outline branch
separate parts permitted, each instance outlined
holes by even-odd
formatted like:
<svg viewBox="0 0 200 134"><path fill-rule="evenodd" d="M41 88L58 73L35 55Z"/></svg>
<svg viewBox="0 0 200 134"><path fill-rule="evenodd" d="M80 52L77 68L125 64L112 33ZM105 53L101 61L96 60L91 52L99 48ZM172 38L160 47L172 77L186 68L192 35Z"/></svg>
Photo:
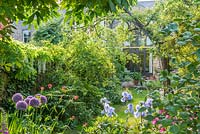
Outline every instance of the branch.
<svg viewBox="0 0 200 134"><path fill-rule="evenodd" d="M135 19L132 21L134 25L141 29L152 41L152 38L151 31L150 31L145 28L147 25L146 23L146 25L142 24L139 20L132 15L131 12L125 9L124 8L125 13L126 13ZM148 23L150 23L149 21Z"/></svg>

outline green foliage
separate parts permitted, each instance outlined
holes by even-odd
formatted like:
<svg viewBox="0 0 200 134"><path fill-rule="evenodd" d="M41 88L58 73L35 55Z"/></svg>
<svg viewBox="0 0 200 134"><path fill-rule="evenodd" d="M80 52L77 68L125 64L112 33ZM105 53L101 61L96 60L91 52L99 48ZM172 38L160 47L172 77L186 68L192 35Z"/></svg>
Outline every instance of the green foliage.
<svg viewBox="0 0 200 134"><path fill-rule="evenodd" d="M30 24L36 20L38 25L42 21L46 21L53 17L58 16L58 12L61 10L65 11L65 21L70 20L70 21L71 26L74 22L83 23L87 24L89 22L94 18L108 14L110 12L116 12L118 8L119 9L124 9L128 10L129 7L136 4L136 0L105 0L102 2L101 0L95 1L85 0L87 1L80 0L76 1L64 0L63 1L51 0L47 2L43 0L38 1L36 2L32 0L25 0L13 1L7 2L6 0L2 0L0 3L0 22L5 26L2 31L0 29L0 34L4 36L2 37L8 39L9 37L7 32L11 33L12 32L11 28L13 27L11 23L19 20L23 20L25 24Z"/></svg>
<svg viewBox="0 0 200 134"><path fill-rule="evenodd" d="M198 96L198 90L189 91L185 91L182 89L178 89L180 90L174 90L175 94L169 93L165 96L160 96L160 92L154 92L150 95L154 100L153 104L153 108L147 109L152 112L152 114L153 118L147 118L147 117L144 119L148 120L148 124L144 123L143 133L152 132L156 131L157 133L162 128L158 127L161 126L165 128L167 132L172 133L183 133L198 133L199 131L199 123L198 125L199 119L199 111L198 104L200 100ZM159 120L155 125L152 124L152 120L156 118L157 118L158 116ZM160 114L159 110L164 110L164 112Z"/></svg>
<svg viewBox="0 0 200 134"><path fill-rule="evenodd" d="M112 77L115 72L114 65L113 66L110 56L109 58L109 54L105 48L101 47L100 46L99 42L93 42L89 40L86 39L90 38L84 34L86 33L82 33L82 35L77 33L71 42L69 46L68 44L67 50L69 55L69 57L67 57L67 61L66 66L77 76L82 80L92 84L97 85L103 82L107 79Z"/></svg>
<svg viewBox="0 0 200 134"><path fill-rule="evenodd" d="M34 47L30 46L27 46L21 43L12 41L10 42L0 42L0 50L1 54L0 59L0 66L2 71L8 73L12 71L15 72L15 77L19 79L28 79L29 76L36 74L36 72L33 67L33 60L36 56L36 52L34 51Z"/></svg>
<svg viewBox="0 0 200 134"><path fill-rule="evenodd" d="M39 29L35 32L33 36L33 40L38 42L43 40L47 40L51 43L54 44L58 44L61 40L62 42L63 37L63 33L61 32L65 31L63 29L63 24L62 26L63 19L56 19L58 20L54 20L49 22L44 25L39 27Z"/></svg>
<svg viewBox="0 0 200 134"><path fill-rule="evenodd" d="M139 72L133 72L131 76L132 76L133 80L141 80L142 78L141 73Z"/></svg>
<svg viewBox="0 0 200 134"><path fill-rule="evenodd" d="M84 129L82 133L93 134L93 133L100 134L107 133L112 134L110 133L114 134L118 134L131 133L131 129L130 127L125 125L125 121L116 117L108 117L104 116L102 117L97 117L97 118L93 125L89 127L85 128Z"/></svg>
<svg viewBox="0 0 200 134"><path fill-rule="evenodd" d="M44 115L42 114L44 111L45 110L44 107L36 108L38 109L33 109L29 107L30 108L26 111L18 111L20 110L13 112L15 113L10 113L8 116L8 129L10 134L18 134L25 133L40 134L47 133L51 134L54 133L56 125L58 125L58 121L56 118L52 118L52 117L48 115ZM51 122L51 123L48 122L52 121Z"/></svg>

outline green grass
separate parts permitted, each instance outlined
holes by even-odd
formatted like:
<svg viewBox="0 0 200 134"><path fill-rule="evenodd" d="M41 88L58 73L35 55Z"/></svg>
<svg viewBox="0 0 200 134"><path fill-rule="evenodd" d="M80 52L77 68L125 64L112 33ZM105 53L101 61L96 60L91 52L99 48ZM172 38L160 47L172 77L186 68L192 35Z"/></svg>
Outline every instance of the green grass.
<svg viewBox="0 0 200 134"><path fill-rule="evenodd" d="M134 110L135 108L135 107L140 101L144 101L146 96L149 92L150 91L144 90L139 90L133 89L129 89L128 92L132 93L133 99L132 101L126 103L122 103L118 105L114 105L113 107L115 107L115 111L118 115L118 117L126 120L128 116L128 122L127 122L129 126L134 127L140 122L140 118L135 118L134 115L126 114L124 112L127 108L127 104L130 103L132 103L134 106Z"/></svg>

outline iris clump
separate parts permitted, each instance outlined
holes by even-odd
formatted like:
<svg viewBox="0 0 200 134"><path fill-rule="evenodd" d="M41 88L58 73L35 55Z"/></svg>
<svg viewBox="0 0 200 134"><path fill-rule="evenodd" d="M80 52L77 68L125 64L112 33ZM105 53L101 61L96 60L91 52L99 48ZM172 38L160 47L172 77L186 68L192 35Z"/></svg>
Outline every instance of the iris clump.
<svg viewBox="0 0 200 134"><path fill-rule="evenodd" d="M122 95L121 102L125 102L133 99L132 95L129 93L125 91L121 93L123 94Z"/></svg>
<svg viewBox="0 0 200 134"><path fill-rule="evenodd" d="M133 104L129 104L128 103L127 108L124 112L126 113L130 113L134 115L134 111Z"/></svg>
<svg viewBox="0 0 200 134"><path fill-rule="evenodd" d="M108 99L104 97L105 98L103 98L99 101L103 104L104 108L104 111L103 109L101 113L106 115L110 117L114 116L112 115L117 115L115 112L115 108L110 106L109 103L111 102L107 100Z"/></svg>
<svg viewBox="0 0 200 134"><path fill-rule="evenodd" d="M16 93L12 96L12 100L16 103L19 101L22 101L23 99L23 97L21 93Z"/></svg>
<svg viewBox="0 0 200 134"><path fill-rule="evenodd" d="M24 101L18 101L16 104L16 109L21 110L26 110L28 106L26 102Z"/></svg>
<svg viewBox="0 0 200 134"><path fill-rule="evenodd" d="M143 117L147 115L146 114L145 112L139 112L139 111L141 107L140 105L143 105L143 102L140 102L140 104L137 104L136 107L136 112L134 114L135 117L137 118L141 116Z"/></svg>
<svg viewBox="0 0 200 134"><path fill-rule="evenodd" d="M142 108L140 107L145 107L146 109L152 107L153 101L153 99L152 98L148 98L145 102L141 101L143 102L140 102L140 104L136 105L136 112L134 114L136 118L140 117L140 116L144 117L148 114L151 114L146 111L148 110L141 112L138 111Z"/></svg>

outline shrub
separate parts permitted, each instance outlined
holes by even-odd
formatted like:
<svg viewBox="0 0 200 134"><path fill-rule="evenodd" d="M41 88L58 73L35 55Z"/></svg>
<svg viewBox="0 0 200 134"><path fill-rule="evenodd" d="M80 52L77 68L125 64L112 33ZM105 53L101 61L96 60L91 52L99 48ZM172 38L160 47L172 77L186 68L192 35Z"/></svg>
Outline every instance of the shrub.
<svg viewBox="0 0 200 134"><path fill-rule="evenodd" d="M93 125L92 123L92 126L84 128L82 134L101 134L105 133L110 134L126 134L131 133L131 129L132 130L129 126L126 125L125 121L116 117L108 117L105 116L101 117L97 117L94 123Z"/></svg>

